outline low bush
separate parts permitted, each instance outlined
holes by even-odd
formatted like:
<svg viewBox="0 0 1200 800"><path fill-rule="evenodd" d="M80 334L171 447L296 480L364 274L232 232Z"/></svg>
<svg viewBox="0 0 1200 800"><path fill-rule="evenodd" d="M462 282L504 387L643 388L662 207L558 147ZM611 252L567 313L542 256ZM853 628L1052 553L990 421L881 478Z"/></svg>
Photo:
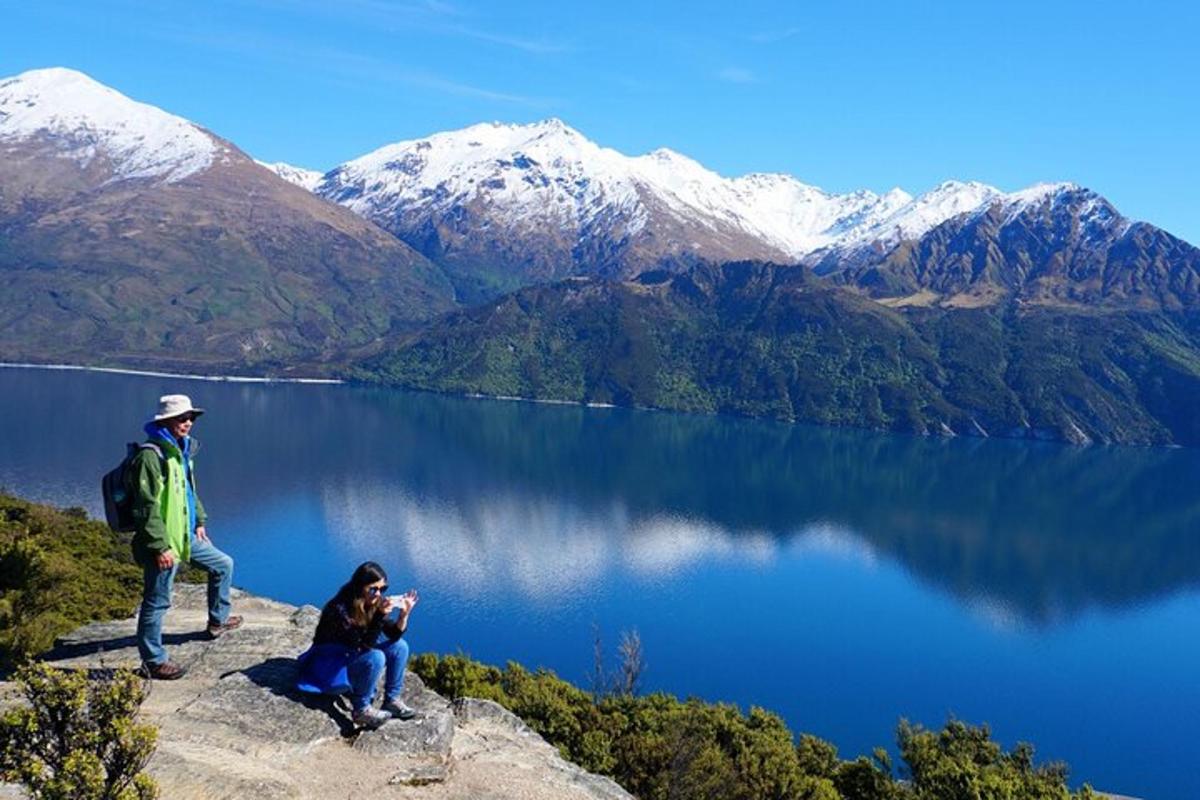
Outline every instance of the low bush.
<svg viewBox="0 0 1200 800"><path fill-rule="evenodd" d="M155 748L157 735L154 727L136 724L136 714L144 696L143 681L131 672L122 670L91 680L85 672L61 670L35 662L17 671L17 681L28 703L7 712L0 720L0 772L5 780L23 783L34 800L151 800L159 795L155 782L142 772Z"/></svg>
<svg viewBox="0 0 1200 800"><path fill-rule="evenodd" d="M432 689L453 699L470 696L494 700L509 709L560 750L564 757L591 771L609 776L641 800L960 800L1088 800L1097 796L1087 786L1072 794L1067 784L1067 769L1061 764L1034 765L1032 747L1021 744L1008 753L990 738L990 730L952 720L938 733L901 721L896 735L904 767L897 772L888 753L881 748L871 755L843 761L832 744L805 733L798 742L779 716L757 707L744 714L736 706L678 699L662 693L637 696L627 693L595 695L573 686L545 669L533 671L511 662L503 670L457 655L424 654L415 657L409 665Z"/></svg>

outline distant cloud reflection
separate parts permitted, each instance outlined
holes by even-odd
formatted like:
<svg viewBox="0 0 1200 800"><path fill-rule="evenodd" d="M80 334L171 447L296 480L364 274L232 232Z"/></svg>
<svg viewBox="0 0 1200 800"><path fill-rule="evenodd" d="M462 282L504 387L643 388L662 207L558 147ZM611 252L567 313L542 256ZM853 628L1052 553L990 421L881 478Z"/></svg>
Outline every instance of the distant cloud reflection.
<svg viewBox="0 0 1200 800"><path fill-rule="evenodd" d="M566 502L509 493L476 498L472 503L442 502L408 492L398 484L379 482L364 484L327 483L321 495L328 533L361 558L393 559L400 555L422 582L431 582L462 596L478 597L499 591L515 592L536 603L550 604L588 594L611 572L627 572L651 580L668 580L707 562L722 561L767 565L782 555L803 557L816 552L873 566L877 557L868 543L848 529L826 523L815 523L782 540L764 531L734 531L712 522L688 516L658 513L634 518L621 502L587 510Z"/></svg>

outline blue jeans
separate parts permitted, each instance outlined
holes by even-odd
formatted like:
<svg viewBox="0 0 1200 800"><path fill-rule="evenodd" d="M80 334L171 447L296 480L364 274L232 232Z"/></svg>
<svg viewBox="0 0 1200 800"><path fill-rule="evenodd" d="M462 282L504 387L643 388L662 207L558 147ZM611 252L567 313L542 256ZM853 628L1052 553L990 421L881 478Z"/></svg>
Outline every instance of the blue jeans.
<svg viewBox="0 0 1200 800"><path fill-rule="evenodd" d="M171 601L171 593L179 562L169 569L161 569L151 560L143 565L143 596L138 618L136 639L140 656L145 663L156 665L167 661L168 657L162 642L162 623ZM210 543L192 538L190 563L208 572L208 617L210 623L221 624L227 620L230 612L230 593L233 570L233 559Z"/></svg>
<svg viewBox="0 0 1200 800"><path fill-rule="evenodd" d="M373 647L354 657L347 666L347 672L350 680L352 705L355 712L361 711L371 705L381 675L385 680L385 701L398 700L402 691L406 665L409 655L409 646L403 638L393 641L381 633L379 638Z"/></svg>

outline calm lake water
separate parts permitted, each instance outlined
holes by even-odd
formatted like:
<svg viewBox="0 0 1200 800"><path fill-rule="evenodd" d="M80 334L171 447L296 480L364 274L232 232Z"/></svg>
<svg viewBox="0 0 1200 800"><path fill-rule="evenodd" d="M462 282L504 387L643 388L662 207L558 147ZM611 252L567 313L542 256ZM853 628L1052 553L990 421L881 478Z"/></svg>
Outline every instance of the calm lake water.
<svg viewBox="0 0 1200 800"><path fill-rule="evenodd" d="M1005 745L1031 740L1042 758L1070 762L1073 782L1146 798L1200 798L1200 635L1200 450L1067 447L999 441L940 440L818 429L759 421L454 398L337 386L231 384L91 373L0 369L0 486L28 498L100 512L98 477L118 460L162 392L184 391L210 411L197 425L198 473L214 540L235 557L237 585L294 603L321 604L364 558L383 562L396 589L417 586L423 595L409 634L415 650L463 651L483 661L545 666L586 687L591 670L594 626L612 652L623 629L638 629L646 652L645 688L773 709L794 728L830 739L849 757L888 743L900 716L938 727L950 716L987 723Z"/></svg>

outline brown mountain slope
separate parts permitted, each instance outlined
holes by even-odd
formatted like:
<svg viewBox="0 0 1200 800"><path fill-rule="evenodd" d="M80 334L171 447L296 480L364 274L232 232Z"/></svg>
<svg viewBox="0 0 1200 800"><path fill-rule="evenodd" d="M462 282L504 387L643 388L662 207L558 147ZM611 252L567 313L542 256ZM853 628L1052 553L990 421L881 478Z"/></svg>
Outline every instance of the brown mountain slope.
<svg viewBox="0 0 1200 800"><path fill-rule="evenodd" d="M1074 187L1018 208L996 203L978 212L959 216L934 228L918 240L904 242L887 253L860 252L823 266L839 281L865 289L873 298L904 304L962 307L991 306L1014 299L1028 305L1135 311L1182 311L1200 308L1200 250L1150 224L1132 222L1120 215L1110 203L1090 190Z"/></svg>

